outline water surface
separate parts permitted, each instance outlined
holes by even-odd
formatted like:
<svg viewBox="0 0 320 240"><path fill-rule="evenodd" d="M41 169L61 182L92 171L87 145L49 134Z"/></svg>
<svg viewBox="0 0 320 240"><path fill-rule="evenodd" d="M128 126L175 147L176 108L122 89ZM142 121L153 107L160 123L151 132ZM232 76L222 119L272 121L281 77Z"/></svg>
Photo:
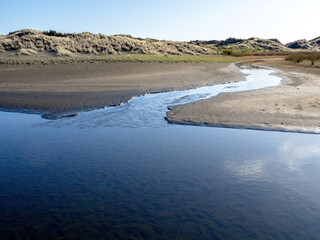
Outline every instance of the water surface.
<svg viewBox="0 0 320 240"><path fill-rule="evenodd" d="M168 106L192 101L217 95L221 92L241 90L279 84L281 79L268 76L270 69L244 69L251 74L247 82L228 84L185 91L147 95L122 106L84 113L75 118L69 118L52 121L42 119L36 115L0 112L0 239L194 239L320 239L319 223L320 219L320 136L307 134L170 125L163 119Z"/></svg>

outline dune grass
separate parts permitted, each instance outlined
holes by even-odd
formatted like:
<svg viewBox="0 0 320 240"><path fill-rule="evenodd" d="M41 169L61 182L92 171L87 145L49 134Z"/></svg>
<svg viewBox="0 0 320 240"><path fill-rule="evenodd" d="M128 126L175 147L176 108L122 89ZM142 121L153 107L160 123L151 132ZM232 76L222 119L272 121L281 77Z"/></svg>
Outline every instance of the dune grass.
<svg viewBox="0 0 320 240"><path fill-rule="evenodd" d="M231 56L209 55L201 55L197 56L191 55L119 55L115 56L112 56L108 57L98 58L95 60L110 62L161 62L165 63L167 62L171 62L175 63L182 62L188 63L189 62L196 63L217 62L232 62L237 61L239 60L235 57Z"/></svg>

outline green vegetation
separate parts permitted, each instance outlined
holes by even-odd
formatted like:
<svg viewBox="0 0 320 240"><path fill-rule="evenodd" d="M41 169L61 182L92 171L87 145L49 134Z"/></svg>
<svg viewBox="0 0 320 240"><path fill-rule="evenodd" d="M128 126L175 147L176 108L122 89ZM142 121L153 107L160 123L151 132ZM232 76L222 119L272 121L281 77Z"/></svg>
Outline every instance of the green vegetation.
<svg viewBox="0 0 320 240"><path fill-rule="evenodd" d="M299 63L305 60L309 60L311 61L311 65L315 65L313 64L318 60L320 60L320 52L300 52L298 53L292 53L288 56L286 58L287 61L296 62L294 63Z"/></svg>
<svg viewBox="0 0 320 240"><path fill-rule="evenodd" d="M238 60L234 57L231 57L215 55L205 55L201 56L193 55L118 55L114 56L111 56L100 58L95 59L99 61L114 62L164 62L162 63L171 62L176 63L180 62L184 62L186 63L191 62L195 63L216 62L233 62Z"/></svg>
<svg viewBox="0 0 320 240"><path fill-rule="evenodd" d="M233 55L233 50L231 49L224 49L223 52L224 55Z"/></svg>
<svg viewBox="0 0 320 240"><path fill-rule="evenodd" d="M232 55L236 57L254 56L287 56L291 53L290 52L286 52L270 51L261 51L255 52L257 51L253 51L251 52L234 52Z"/></svg>
<svg viewBox="0 0 320 240"><path fill-rule="evenodd" d="M266 50L259 48L249 48L241 49L233 47L227 48L221 47L217 49L217 53L223 55L233 56L236 57L255 56L285 56L289 55L290 52L276 50L270 51L272 50Z"/></svg>
<svg viewBox="0 0 320 240"><path fill-rule="evenodd" d="M97 62L141 62L146 63L150 62L169 63L177 63L181 62L188 63L203 63L218 62L229 63L239 61L237 57L232 56L212 55L197 55L199 56L191 55L140 55L133 54L129 55L112 55L104 57L82 58L76 58L70 57L60 58L29 60L4 60L0 61L0 64L7 64L11 65L18 64L50 64L84 62L82 63L88 62L92 63Z"/></svg>

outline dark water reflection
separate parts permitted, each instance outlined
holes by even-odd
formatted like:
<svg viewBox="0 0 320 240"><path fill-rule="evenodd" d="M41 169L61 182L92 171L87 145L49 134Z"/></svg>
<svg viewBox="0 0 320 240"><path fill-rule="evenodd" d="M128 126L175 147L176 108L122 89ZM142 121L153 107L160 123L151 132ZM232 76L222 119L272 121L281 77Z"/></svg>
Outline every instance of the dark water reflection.
<svg viewBox="0 0 320 240"><path fill-rule="evenodd" d="M320 136L303 134L184 126L173 126L165 128L95 128L87 129L34 127L40 122L45 121L36 116L7 113L1 113L0 126L6 125L5 129L1 127L0 150L0 204L1 214L0 221L1 239L101 239L197 239L320 239L319 225L320 219L320 157Z"/></svg>

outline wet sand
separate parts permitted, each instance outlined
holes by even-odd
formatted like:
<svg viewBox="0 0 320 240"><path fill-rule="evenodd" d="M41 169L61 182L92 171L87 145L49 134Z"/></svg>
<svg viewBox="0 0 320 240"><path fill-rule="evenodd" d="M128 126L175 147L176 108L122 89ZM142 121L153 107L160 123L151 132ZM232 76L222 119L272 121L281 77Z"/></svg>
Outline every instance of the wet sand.
<svg viewBox="0 0 320 240"><path fill-rule="evenodd" d="M274 87L251 91L225 94L206 100L199 101L191 104L180 106L167 113L167 118L169 122L174 123L200 125L243 128L288 131L316 133L320 133L320 69L286 62L283 60L265 62L260 64L278 69L275 74L284 78L283 85Z"/></svg>
<svg viewBox="0 0 320 240"><path fill-rule="evenodd" d="M149 93L194 88L206 85L219 84L227 82L245 80L244 75L238 71L234 65L227 63L120 63L76 63L49 65L0 65L0 108L7 110L21 111L41 113L60 114L70 114L80 111L115 105L126 102L134 96L141 95Z"/></svg>

